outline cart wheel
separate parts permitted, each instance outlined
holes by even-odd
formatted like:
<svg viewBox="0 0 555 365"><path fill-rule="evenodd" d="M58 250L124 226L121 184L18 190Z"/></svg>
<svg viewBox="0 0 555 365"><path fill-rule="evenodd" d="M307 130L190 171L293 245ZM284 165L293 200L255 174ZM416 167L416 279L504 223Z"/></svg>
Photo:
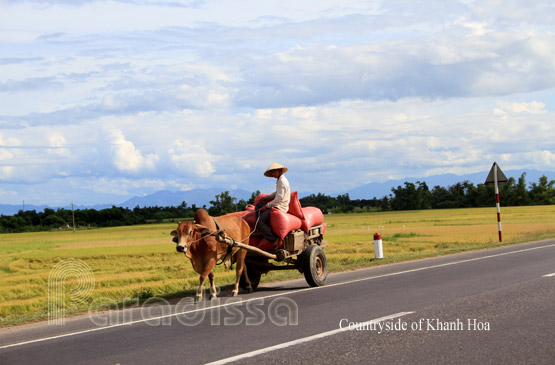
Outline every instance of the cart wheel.
<svg viewBox="0 0 555 365"><path fill-rule="evenodd" d="M328 275L327 260L323 249L317 245L310 245L304 252L299 255L299 257L307 283L312 287L320 286L324 285Z"/></svg>
<svg viewBox="0 0 555 365"><path fill-rule="evenodd" d="M246 268L248 277L251 283L252 289L254 290L258 287L262 274L263 273L258 270L258 266L253 264L247 263L245 263ZM242 289L247 290L246 283L246 282L243 275L242 274L240 280L239 284Z"/></svg>

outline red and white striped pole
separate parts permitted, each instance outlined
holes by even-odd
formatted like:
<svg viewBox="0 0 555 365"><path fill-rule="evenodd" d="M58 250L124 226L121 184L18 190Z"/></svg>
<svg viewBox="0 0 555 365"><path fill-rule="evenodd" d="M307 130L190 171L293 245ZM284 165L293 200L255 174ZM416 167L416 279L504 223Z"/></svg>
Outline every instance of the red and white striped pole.
<svg viewBox="0 0 555 365"><path fill-rule="evenodd" d="M499 190L498 185L497 164L494 164L494 181L496 198L497 218L498 224L498 228L499 242L502 242L502 231L501 224L500 207Z"/></svg>

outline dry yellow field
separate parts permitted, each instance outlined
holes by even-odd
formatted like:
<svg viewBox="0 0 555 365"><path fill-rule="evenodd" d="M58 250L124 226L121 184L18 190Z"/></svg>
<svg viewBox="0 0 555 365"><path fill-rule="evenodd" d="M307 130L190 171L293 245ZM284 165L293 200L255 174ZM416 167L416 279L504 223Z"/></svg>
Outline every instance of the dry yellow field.
<svg viewBox="0 0 555 365"><path fill-rule="evenodd" d="M49 278L57 264L63 260L74 259L86 266L94 280L94 289L81 301L73 301L65 308L67 314L85 311L101 302L119 304L134 298L145 299L152 296L177 297L190 294L197 285L198 277L183 254L177 254L169 232L175 228L175 224L162 224L87 230L74 232L59 231L0 235L0 326L48 318ZM324 218L328 226L325 237L329 243L325 250L330 271L335 271L495 246L499 245L498 240L496 209L486 208L389 212L358 214L328 215ZM531 207L502 207L503 244L515 243L555 237L555 206L535 206ZM385 260L373 261L373 236L378 231L382 236ZM234 271L226 271L220 265L216 270L216 283L221 286L228 285L234 281ZM263 277L263 281L283 279L289 277L301 277L297 271L279 271ZM65 277L66 297L71 296L71 290L78 285L79 279L75 274Z"/></svg>

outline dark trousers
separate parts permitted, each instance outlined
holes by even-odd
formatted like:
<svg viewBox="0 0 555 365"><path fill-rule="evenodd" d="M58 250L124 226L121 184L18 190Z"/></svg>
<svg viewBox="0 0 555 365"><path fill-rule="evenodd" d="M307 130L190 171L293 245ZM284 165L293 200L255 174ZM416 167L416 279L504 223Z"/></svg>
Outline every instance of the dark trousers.
<svg viewBox="0 0 555 365"><path fill-rule="evenodd" d="M261 232L264 237L265 238L270 242L275 242L278 238L273 232L270 223L271 208L269 208L260 214L260 215L257 226L257 230Z"/></svg>

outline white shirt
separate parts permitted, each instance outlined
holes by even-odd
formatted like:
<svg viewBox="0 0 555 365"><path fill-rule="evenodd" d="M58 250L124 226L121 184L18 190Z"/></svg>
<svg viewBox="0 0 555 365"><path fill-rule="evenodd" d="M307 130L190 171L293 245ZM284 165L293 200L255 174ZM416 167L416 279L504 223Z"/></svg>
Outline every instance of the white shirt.
<svg viewBox="0 0 555 365"><path fill-rule="evenodd" d="M273 207L285 212L289 211L290 195L291 197L290 190L290 186L288 181L283 174L277 179L276 186L276 191L270 195L271 201L266 205L269 207Z"/></svg>

